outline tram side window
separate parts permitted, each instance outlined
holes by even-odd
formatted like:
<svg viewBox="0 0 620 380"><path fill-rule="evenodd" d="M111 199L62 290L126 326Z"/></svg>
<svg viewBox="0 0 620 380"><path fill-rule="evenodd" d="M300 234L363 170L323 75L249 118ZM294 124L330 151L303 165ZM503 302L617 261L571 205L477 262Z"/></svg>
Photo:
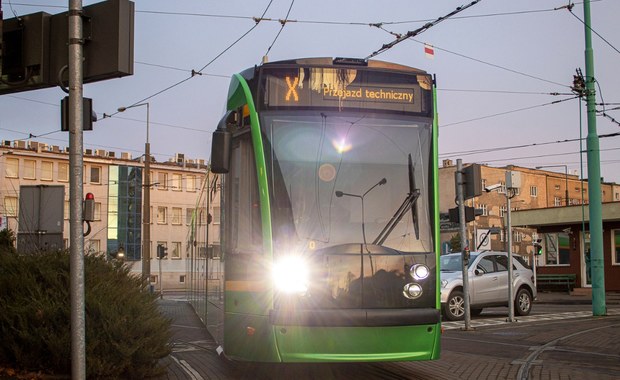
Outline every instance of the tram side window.
<svg viewBox="0 0 620 380"><path fill-rule="evenodd" d="M233 144L231 160L230 185L230 201L231 214L229 232L233 253L260 253L262 246L262 237L260 207L258 187L254 154L249 132L238 138Z"/></svg>

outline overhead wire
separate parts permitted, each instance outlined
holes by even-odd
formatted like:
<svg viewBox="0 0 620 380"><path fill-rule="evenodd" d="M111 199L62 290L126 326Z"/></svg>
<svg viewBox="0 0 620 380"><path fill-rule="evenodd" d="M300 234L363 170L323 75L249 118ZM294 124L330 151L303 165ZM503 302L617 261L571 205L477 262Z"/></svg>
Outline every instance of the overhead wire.
<svg viewBox="0 0 620 380"><path fill-rule="evenodd" d="M408 39L416 36L422 33L436 25L465 10L475 5L482 0L475 0L470 3L457 8L453 11L444 16L442 16L433 21L427 23L423 25L423 26L412 31L408 31L406 34L398 36L395 40L387 44L383 44L381 48L375 51L368 55L365 59L367 60L385 52L401 42Z"/></svg>
<svg viewBox="0 0 620 380"><path fill-rule="evenodd" d="M281 26L277 34L271 44L268 48L264 56L268 56L269 53L272 48L280 35L286 24L291 11L294 4L295 0L291 0L291 3L284 19L280 20Z"/></svg>
<svg viewBox="0 0 620 380"><path fill-rule="evenodd" d="M560 140L526 144L507 146L480 149L459 151L454 152L440 153L439 154L440 157L447 157L459 155L459 156L463 156L487 153L508 150L525 148L545 146L545 145L560 144L572 142L577 142L581 140L586 140L586 138L574 138L570 139ZM604 134L598 135L599 139L614 137L620 136L620 131L615 133Z"/></svg>
<svg viewBox="0 0 620 380"><path fill-rule="evenodd" d="M606 39L589 25L587 24L580 18L571 11L573 7L569 5L565 8L568 9L569 13L579 21L587 28L593 33L596 35L609 46L618 53L620 53L620 50L617 48Z"/></svg>
<svg viewBox="0 0 620 380"><path fill-rule="evenodd" d="M579 98L579 96L572 96L574 97L554 101L546 103L533 106L530 106L514 110L497 113L476 118L445 124L439 126L440 128L444 128L450 126L472 122L509 114L524 111L543 107L556 104L567 101Z"/></svg>
<svg viewBox="0 0 620 380"><path fill-rule="evenodd" d="M212 59L208 62L200 69L196 71L192 71L192 75L167 87L128 106L125 108L129 108L131 107L149 100L182 84L195 77L195 75L202 75L202 71L218 59L224 54L255 29L259 25L260 20L255 20L255 24L232 43L218 54ZM267 12L272 4L273 0L270 0L261 17L262 18ZM120 112L118 111L108 115L111 117L114 116Z"/></svg>

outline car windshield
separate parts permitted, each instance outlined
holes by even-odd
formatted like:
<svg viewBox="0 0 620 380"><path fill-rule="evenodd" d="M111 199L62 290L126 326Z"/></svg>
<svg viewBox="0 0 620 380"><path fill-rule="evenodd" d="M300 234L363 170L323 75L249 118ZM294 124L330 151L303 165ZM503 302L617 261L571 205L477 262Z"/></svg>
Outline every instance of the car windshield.
<svg viewBox="0 0 620 380"><path fill-rule="evenodd" d="M442 272L454 272L462 270L462 263L461 254L451 254L449 255L444 255L440 257L440 268ZM469 267L470 267L478 255L473 253L470 254Z"/></svg>
<svg viewBox="0 0 620 380"><path fill-rule="evenodd" d="M316 249L348 243L376 244L406 252L429 252L433 250L428 189L431 137L431 126L428 119L415 119L398 116L368 115L357 113L308 111L304 113L269 112L263 114L262 126L270 151L270 186L273 192L272 207L274 218L274 241L303 250L309 247Z"/></svg>

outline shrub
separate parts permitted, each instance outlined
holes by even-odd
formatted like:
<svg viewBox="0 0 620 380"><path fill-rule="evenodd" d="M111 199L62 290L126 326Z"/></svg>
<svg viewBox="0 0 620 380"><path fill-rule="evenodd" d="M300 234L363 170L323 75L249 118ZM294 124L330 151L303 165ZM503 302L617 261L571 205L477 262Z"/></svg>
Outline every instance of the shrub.
<svg viewBox="0 0 620 380"><path fill-rule="evenodd" d="M87 255L85 259L86 373L89 378L143 378L160 374L162 370L157 361L169 354L170 322L158 312L156 296L145 291L144 282L119 263L108 262L104 258ZM0 364L21 370L40 371L55 374L67 374L71 373L70 298L70 281L69 256L67 252L26 255L5 253L0 253L0 288L3 294L0 301Z"/></svg>

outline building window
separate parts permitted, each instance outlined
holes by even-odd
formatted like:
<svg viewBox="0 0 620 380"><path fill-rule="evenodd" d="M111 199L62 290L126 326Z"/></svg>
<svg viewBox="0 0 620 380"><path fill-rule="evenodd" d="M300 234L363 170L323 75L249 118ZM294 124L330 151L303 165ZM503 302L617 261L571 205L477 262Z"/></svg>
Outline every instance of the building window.
<svg viewBox="0 0 620 380"><path fill-rule="evenodd" d="M543 249L545 257L545 263L550 266L555 265L570 265L570 235L566 233L548 233L544 234L543 245Z"/></svg>
<svg viewBox="0 0 620 380"><path fill-rule="evenodd" d="M15 158L6 158L5 165L5 177L12 178L18 178L19 176L19 159Z"/></svg>
<svg viewBox="0 0 620 380"><path fill-rule="evenodd" d="M173 225L181 225L182 223L182 208L172 207L172 211L171 222Z"/></svg>
<svg viewBox="0 0 620 380"><path fill-rule="evenodd" d="M537 187L538 186L530 186L530 196L533 197L537 197L537 192L538 194Z"/></svg>
<svg viewBox="0 0 620 380"><path fill-rule="evenodd" d="M213 206L213 223L216 224L220 224L220 208L219 206L215 206L214 208ZM483 206L486 208L486 205Z"/></svg>
<svg viewBox="0 0 620 380"><path fill-rule="evenodd" d="M556 185L558 184L554 185L554 189L556 190L560 190L561 186L560 188L560 185Z"/></svg>
<svg viewBox="0 0 620 380"><path fill-rule="evenodd" d="M207 208L200 208L198 209L199 217L199 224L202 225L206 225L207 223L207 219L208 215L206 209Z"/></svg>
<svg viewBox="0 0 620 380"><path fill-rule="evenodd" d="M17 217L18 213L18 198L16 197L12 197L8 196L4 198L4 216L11 217Z"/></svg>
<svg viewBox="0 0 620 380"><path fill-rule="evenodd" d="M59 163L58 166L58 181L64 182L68 182L69 180L69 164L67 163Z"/></svg>
<svg viewBox="0 0 620 380"><path fill-rule="evenodd" d="M24 169L23 178L26 179L36 179L36 161L34 160L25 159L24 162Z"/></svg>
<svg viewBox="0 0 620 380"><path fill-rule="evenodd" d="M172 250L170 253L172 259L180 259L181 257L181 242L172 242Z"/></svg>
<svg viewBox="0 0 620 380"><path fill-rule="evenodd" d="M192 223L193 216L194 212L194 208L187 208L186 211L186 224L189 225Z"/></svg>
<svg viewBox="0 0 620 380"><path fill-rule="evenodd" d="M41 180L46 181L52 181L53 179L53 162L46 161L42 161L41 164Z"/></svg>
<svg viewBox="0 0 620 380"><path fill-rule="evenodd" d="M505 233L504 229L501 229L500 232L500 242L504 242L506 241L505 237Z"/></svg>
<svg viewBox="0 0 620 380"><path fill-rule="evenodd" d="M100 240L90 240L88 243L88 248L86 249L86 253L89 254L97 254L101 252L100 247Z"/></svg>
<svg viewBox="0 0 620 380"><path fill-rule="evenodd" d="M522 233L518 231L513 231L513 242L518 243L520 243L522 240Z"/></svg>
<svg viewBox="0 0 620 380"><path fill-rule="evenodd" d="M161 172L159 172L158 175L158 183L157 185L159 190L167 190L167 185L168 177L167 173Z"/></svg>
<svg viewBox="0 0 620 380"><path fill-rule="evenodd" d="M90 183L99 184L101 183L101 167L97 166L91 166L90 169Z"/></svg>
<svg viewBox="0 0 620 380"><path fill-rule="evenodd" d="M480 211L481 209L481 216L488 216L488 208L486 204L478 204L477 207ZM215 209L214 207L214 211L215 213Z"/></svg>
<svg viewBox="0 0 620 380"><path fill-rule="evenodd" d="M69 220L70 208L70 202L67 200L65 200L64 203L64 211L63 209L64 214L64 218L65 220Z"/></svg>
<svg viewBox="0 0 620 380"><path fill-rule="evenodd" d="M196 176L194 175L188 175L186 178L186 191L191 192L195 192L196 190Z"/></svg>
<svg viewBox="0 0 620 380"><path fill-rule="evenodd" d="M615 265L620 265L620 230L613 230L612 235L612 250L613 248L612 257L612 264Z"/></svg>
<svg viewBox="0 0 620 380"><path fill-rule="evenodd" d="M503 206L500 206L500 217L504 217L507 211L507 207L505 205L501 205Z"/></svg>
<svg viewBox="0 0 620 380"><path fill-rule="evenodd" d="M507 192L506 183L503 181L501 181L500 184L501 186L499 191L498 191L499 193L506 194Z"/></svg>
<svg viewBox="0 0 620 380"><path fill-rule="evenodd" d="M554 197L554 206L561 206L561 198L559 197Z"/></svg>
<svg viewBox="0 0 620 380"><path fill-rule="evenodd" d="M181 191L182 189L182 175L180 174L172 174L171 185L171 189L174 191Z"/></svg>
<svg viewBox="0 0 620 380"><path fill-rule="evenodd" d="M180 275L179 278L179 283L185 283L185 280L186 276L184 275Z"/></svg>
<svg viewBox="0 0 620 380"><path fill-rule="evenodd" d="M101 219L101 202L95 202L94 207L95 205L94 212L94 220L96 221L100 221Z"/></svg>
<svg viewBox="0 0 620 380"><path fill-rule="evenodd" d="M157 223L160 224L167 224L167 207L163 206L158 206L157 209Z"/></svg>

